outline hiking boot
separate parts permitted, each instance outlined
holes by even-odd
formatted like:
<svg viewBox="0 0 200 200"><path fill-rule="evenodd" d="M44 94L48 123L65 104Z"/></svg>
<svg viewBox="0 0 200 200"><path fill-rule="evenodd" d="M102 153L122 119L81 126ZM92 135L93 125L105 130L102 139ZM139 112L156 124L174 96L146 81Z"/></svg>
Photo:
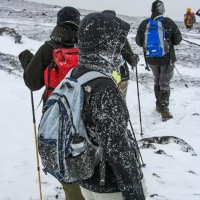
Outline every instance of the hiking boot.
<svg viewBox="0 0 200 200"><path fill-rule="evenodd" d="M169 107L169 101L170 91L166 90L161 90L160 93L160 101L161 109L162 121L166 121L172 118L173 118L173 117L169 111L168 105Z"/></svg>
<svg viewBox="0 0 200 200"><path fill-rule="evenodd" d="M173 118L173 117L170 112L166 111L168 112L161 112L162 118L163 123L164 122L172 118Z"/></svg>

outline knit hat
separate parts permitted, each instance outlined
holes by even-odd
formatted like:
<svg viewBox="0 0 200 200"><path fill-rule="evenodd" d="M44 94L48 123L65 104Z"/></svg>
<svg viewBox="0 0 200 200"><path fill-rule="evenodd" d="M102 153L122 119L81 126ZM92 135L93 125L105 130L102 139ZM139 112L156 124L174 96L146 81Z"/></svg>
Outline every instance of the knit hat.
<svg viewBox="0 0 200 200"><path fill-rule="evenodd" d="M89 53L93 53L103 51L108 51L112 49L112 50L117 46L125 43L125 39L128 34L130 27L130 25L122 20L112 15L104 13L92 13L84 17L80 24L79 28L78 37L79 48L80 52Z"/></svg>
<svg viewBox="0 0 200 200"><path fill-rule="evenodd" d="M78 36L79 56L79 66L83 66L90 69L104 73L109 76L112 77L113 70L118 70L121 63L121 50L124 45L127 36L130 29L130 25L126 22L110 14L104 13L91 13L84 17L79 26Z"/></svg>
<svg viewBox="0 0 200 200"><path fill-rule="evenodd" d="M116 16L116 12L112 10L105 10L101 12L105 14L109 14L115 16Z"/></svg>
<svg viewBox="0 0 200 200"><path fill-rule="evenodd" d="M80 12L76 9L72 7L65 7L61 9L57 14L57 25L59 25L65 22L71 23L76 25L79 26L80 20Z"/></svg>
<svg viewBox="0 0 200 200"><path fill-rule="evenodd" d="M158 13L162 15L164 14L165 10L163 2L159 0L157 0L153 2L152 5L152 10L151 8L152 13Z"/></svg>
<svg viewBox="0 0 200 200"><path fill-rule="evenodd" d="M187 8L186 12L191 12L191 8Z"/></svg>

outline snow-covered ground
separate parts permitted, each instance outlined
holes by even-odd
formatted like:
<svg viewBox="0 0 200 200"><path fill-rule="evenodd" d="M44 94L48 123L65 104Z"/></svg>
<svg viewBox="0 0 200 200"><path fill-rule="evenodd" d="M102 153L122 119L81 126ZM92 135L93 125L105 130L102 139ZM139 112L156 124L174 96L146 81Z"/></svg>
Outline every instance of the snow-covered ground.
<svg viewBox="0 0 200 200"><path fill-rule="evenodd" d="M129 83L127 102L136 137L141 147L141 153L146 166L143 170L145 177L148 190L147 200L200 200L200 130L200 52L199 47L183 41L176 49L178 61L176 67L184 80L188 86L187 89L176 70L171 85L171 94L170 109L174 118L166 122L161 122L161 116L155 110L155 101L153 89L153 77L152 72L145 71L145 64L142 53L142 49L136 46L134 39L138 24L143 19L123 16L119 16L131 24L132 28L129 35L129 40L134 51L140 55L140 61L138 67L139 95L140 93L143 141L140 135L141 131L140 126L138 103L138 97L135 72L131 74L131 79ZM22 71L17 57L20 52L25 49L29 49L34 53L45 40L47 40L50 33L56 22L56 14L60 7L41 4L41 5L20 0L2 0L0 6L1 15L0 24L0 28L5 27L13 28L18 34L22 35L21 43L15 43L14 38L6 33L0 34L0 81L1 85L0 90L0 111L1 115L0 120L1 133L0 154L0 200L39 200L39 193L33 123L32 117L30 91L24 84ZM41 170L43 200L64 199L64 193L60 186L59 182L49 175L47 177ZM200 44L200 33L197 24L195 29L188 32L181 22L177 22L185 39ZM42 91L34 92L35 108L39 104L41 97ZM41 106L35 110L37 126L41 116ZM144 146L143 140L154 137L154 142ZM159 138L165 136L164 142L159 142ZM86 15L89 11L82 11L82 15ZM165 139L171 135L171 139Z"/></svg>

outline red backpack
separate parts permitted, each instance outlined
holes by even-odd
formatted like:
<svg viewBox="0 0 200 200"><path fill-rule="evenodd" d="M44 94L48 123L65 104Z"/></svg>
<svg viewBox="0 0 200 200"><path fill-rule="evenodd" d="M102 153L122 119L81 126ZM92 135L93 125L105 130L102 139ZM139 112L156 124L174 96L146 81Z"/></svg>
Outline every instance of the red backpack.
<svg viewBox="0 0 200 200"><path fill-rule="evenodd" d="M59 48L54 50L53 51L53 60L47 68L45 69L44 74L44 81L46 88L44 92L43 97L44 103L47 100L52 92L63 79L70 70L78 65L78 54L79 50L76 48Z"/></svg>

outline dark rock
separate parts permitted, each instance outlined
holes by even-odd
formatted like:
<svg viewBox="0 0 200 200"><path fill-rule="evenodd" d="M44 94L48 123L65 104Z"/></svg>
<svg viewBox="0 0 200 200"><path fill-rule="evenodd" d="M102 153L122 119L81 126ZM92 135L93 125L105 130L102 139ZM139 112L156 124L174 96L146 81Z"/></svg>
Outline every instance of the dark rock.
<svg viewBox="0 0 200 200"><path fill-rule="evenodd" d="M0 29L0 36L2 36L4 34L8 35L14 38L16 44L17 43L21 43L21 40L22 36L17 33L14 29L7 27L3 27L1 28Z"/></svg>
<svg viewBox="0 0 200 200"><path fill-rule="evenodd" d="M189 152L194 156L196 156L197 155L192 147L182 139L172 136L163 136L161 137L156 137L144 138L138 141L140 143L143 145L145 144L146 145L149 143L150 144L154 143L159 144L164 144L175 143L180 145L181 146L181 150L184 152Z"/></svg>

